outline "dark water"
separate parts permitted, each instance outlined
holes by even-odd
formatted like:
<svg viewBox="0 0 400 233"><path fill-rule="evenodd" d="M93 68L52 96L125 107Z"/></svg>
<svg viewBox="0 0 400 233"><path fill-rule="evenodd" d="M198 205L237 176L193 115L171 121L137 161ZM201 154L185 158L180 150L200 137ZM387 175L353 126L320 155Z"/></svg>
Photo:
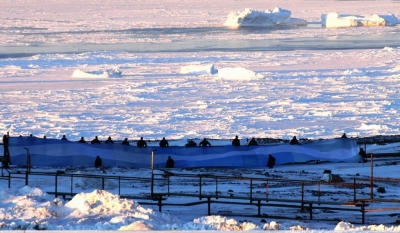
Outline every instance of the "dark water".
<svg viewBox="0 0 400 233"><path fill-rule="evenodd" d="M280 51L303 50L337 50L360 49L380 49L386 47L400 47L400 26L392 27L391 32L381 33L370 33L363 35L351 35L353 30L358 30L357 28L349 29L342 29L347 31L341 35L326 37L317 36L325 29L317 24L311 24L306 27L290 28L281 27L279 28L243 28L235 30L223 27L176 28L153 28L118 30L92 31L66 32L46 32L46 30L31 30L21 35L32 38L39 37L47 38L42 42L32 43L28 46L0 46L0 58L9 58L24 57L39 54L53 54L57 53L61 54L91 52L96 51L108 51L138 53L179 52L224 51L238 52L243 51ZM51 39L67 35L72 36L76 36L83 34L95 37L104 36L117 38L122 42L109 44L94 44L81 42L73 43L46 43L46 39ZM256 37L265 34L291 34L289 33L301 34L303 29L310 36L297 38L293 36L285 39L267 39L263 40L245 39L242 37L252 35ZM141 39L148 42L133 43L129 42L124 42L125 39ZM168 43L155 43L151 41L163 41L164 38ZM338 32L343 32L341 28Z"/></svg>

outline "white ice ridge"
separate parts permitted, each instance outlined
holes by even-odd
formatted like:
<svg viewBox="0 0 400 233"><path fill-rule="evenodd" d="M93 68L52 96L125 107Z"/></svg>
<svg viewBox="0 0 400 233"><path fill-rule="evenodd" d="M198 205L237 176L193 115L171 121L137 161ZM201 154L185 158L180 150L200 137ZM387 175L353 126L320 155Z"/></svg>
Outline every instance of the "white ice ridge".
<svg viewBox="0 0 400 233"><path fill-rule="evenodd" d="M364 16L345 14L340 14L336 12L329 12L331 13L321 15L321 22L323 26L335 28L340 27L348 27L371 26L394 26L398 23L398 19L393 14L383 15L374 14L370 16Z"/></svg>
<svg viewBox="0 0 400 233"><path fill-rule="evenodd" d="M78 78L120 78L122 77L121 72L118 68L113 68L103 71L105 70L86 71L87 72L78 69L74 71L74 72L71 77Z"/></svg>
<svg viewBox="0 0 400 233"><path fill-rule="evenodd" d="M272 11L268 10L264 11L259 11L247 8L242 12L238 11L239 12L230 12L227 19L224 24L224 26L231 27L243 27L243 26L247 27L251 26L260 27L290 26L303 26L307 25L307 20L291 18L291 11L283 9L276 7Z"/></svg>

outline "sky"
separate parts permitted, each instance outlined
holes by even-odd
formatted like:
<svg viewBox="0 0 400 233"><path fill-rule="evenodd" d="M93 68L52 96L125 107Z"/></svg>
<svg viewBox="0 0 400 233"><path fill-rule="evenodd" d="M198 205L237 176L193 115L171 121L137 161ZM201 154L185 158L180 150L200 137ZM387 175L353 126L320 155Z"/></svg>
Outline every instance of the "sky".
<svg viewBox="0 0 400 233"><path fill-rule="evenodd" d="M393 1L305 1L299 0L273 1L193 1L189 0L143 1L137 4L122 0L92 1L23 0L19 1L3 1L0 13L0 131L15 136L32 134L37 137L60 138L64 135L71 140L78 140L81 136L92 139L97 136L104 141L109 135L114 139L135 139L158 140L164 137L184 143L189 138L231 139L237 134L242 139L254 137L290 139L294 136L314 139L340 137L344 132L351 137L364 137L376 135L394 135L399 133L399 101L400 63L399 26L326 28L322 26L322 16L331 12L365 19L374 14L400 16L399 2ZM348 222L285 221L276 219L267 219L265 224L256 218L250 222L238 217L232 218L221 215L204 216L204 206L195 207L201 214L186 213L179 209L165 209L165 213L158 213L155 206L139 206L135 201L123 200L109 192L99 191L89 181L82 179L73 184L83 192L68 203L45 194L52 181L37 179L26 188L22 183L7 190L5 181L1 179L0 216L2 229L103 230L133 229L152 230L256 230L260 229L361 230L395 231L397 216L390 216L385 212L367 217L371 225L353 225ZM277 8L290 11L292 18L307 22L307 26L228 29L224 24L232 12L244 12L247 8L261 12ZM348 164L323 164L282 165L269 172L290 179L310 170L309 179L322 179L322 170L329 169L349 179L358 174L368 177L369 167L365 163ZM397 159L383 159L376 162L376 176L395 178ZM106 168L105 173L148 176L150 171L119 168ZM385 184L390 192L381 195L392 199L398 196L396 184ZM69 173L104 173L98 170L70 168ZM265 167L242 172L246 174L265 174ZM236 210L217 206L217 214ZM206 172L236 174L236 170ZM294 210L285 210L285 214L295 215ZM53 172L55 168L34 168ZM177 189L189 188L178 182ZM383 149L389 152L399 146ZM225 192L233 188L228 183ZM10 171L17 171L22 168L14 167Z"/></svg>

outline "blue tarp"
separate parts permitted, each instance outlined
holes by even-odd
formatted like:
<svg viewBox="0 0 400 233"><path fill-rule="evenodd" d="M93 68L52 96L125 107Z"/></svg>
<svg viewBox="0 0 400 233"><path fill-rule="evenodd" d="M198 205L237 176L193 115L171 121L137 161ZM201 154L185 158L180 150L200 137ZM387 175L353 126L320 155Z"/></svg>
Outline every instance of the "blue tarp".
<svg viewBox="0 0 400 233"><path fill-rule="evenodd" d="M152 151L154 150L154 155L155 167L164 167L168 156L171 156L175 161L175 167L179 168L198 167L246 167L250 168L265 167L270 153L276 158L276 165L288 163L298 163L318 160L336 162L352 162L360 160L356 140L350 139L338 139L314 141L306 144L298 145L281 144L277 145L244 146L236 147L230 145L226 146L200 147L174 147L162 148L157 146L144 148L139 148L136 146L129 146L118 144L84 144L76 142L57 140L59 139L46 139L31 137L11 137L9 148L11 156L11 161L13 165L25 166L27 163L27 148L29 151L32 166L68 167L89 166L94 166L95 157L98 155L102 158L103 166L122 166L127 167L150 168L151 164Z"/></svg>

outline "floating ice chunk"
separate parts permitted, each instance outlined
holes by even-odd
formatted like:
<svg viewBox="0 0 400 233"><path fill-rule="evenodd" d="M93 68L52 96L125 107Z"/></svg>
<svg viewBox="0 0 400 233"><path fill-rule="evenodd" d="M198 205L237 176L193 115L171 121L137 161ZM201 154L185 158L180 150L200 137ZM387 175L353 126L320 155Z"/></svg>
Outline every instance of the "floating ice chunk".
<svg viewBox="0 0 400 233"><path fill-rule="evenodd" d="M383 15L374 14L368 17L364 16L344 14L340 14L336 12L329 12L331 13L321 15L321 22L323 26L330 27L336 27L334 28L343 27L348 27L369 26L395 26L398 20L393 14Z"/></svg>
<svg viewBox="0 0 400 233"><path fill-rule="evenodd" d="M359 130L377 130L386 129L389 128L385 125L375 124L368 124L362 123L362 124L359 128Z"/></svg>
<svg viewBox="0 0 400 233"><path fill-rule="evenodd" d="M218 73L218 77L221 78L225 79L238 80L244 80L259 79L264 77L263 75L255 73L255 72L241 67L237 67L235 68L223 68L219 69Z"/></svg>
<svg viewBox="0 0 400 233"><path fill-rule="evenodd" d="M209 64L211 65L190 65L182 67L180 73L183 74L194 74L198 75L205 74L214 74L218 73L218 72L217 68L216 70L213 64Z"/></svg>
<svg viewBox="0 0 400 233"><path fill-rule="evenodd" d="M344 71L344 75L359 75L357 76L361 75L365 75L368 73L363 70L354 69L352 70L348 70Z"/></svg>
<svg viewBox="0 0 400 233"><path fill-rule="evenodd" d="M239 12L230 12L227 19L224 24L224 26L231 27L247 27L251 26L260 27L264 27L287 26L302 26L307 25L307 21L301 19L297 19L291 18L291 11L283 9L276 7L273 11L267 10L263 12L247 8L243 12L237 11Z"/></svg>
<svg viewBox="0 0 400 233"><path fill-rule="evenodd" d="M120 78L122 77L121 72L117 68L113 68L105 71L89 71L87 72L79 70L80 69L75 70L71 77L78 78Z"/></svg>

